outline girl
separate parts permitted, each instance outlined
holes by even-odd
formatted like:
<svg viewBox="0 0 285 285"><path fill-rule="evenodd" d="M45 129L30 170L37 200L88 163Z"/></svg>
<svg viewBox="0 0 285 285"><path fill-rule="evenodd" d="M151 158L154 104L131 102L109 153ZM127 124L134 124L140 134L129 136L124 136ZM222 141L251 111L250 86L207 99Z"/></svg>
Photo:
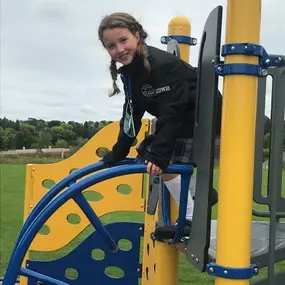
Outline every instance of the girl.
<svg viewBox="0 0 285 285"><path fill-rule="evenodd" d="M162 175L164 182L177 203L179 204L180 190L180 175L168 174L162 174L163 169L167 168L169 163L191 163L192 140L194 125L197 73L197 69L171 54L146 44L147 34L140 23L133 17L126 13L114 13L103 18L98 30L99 39L111 57L110 71L113 82L113 91L108 95L112 96L120 92L116 82L119 73L124 84L125 100L118 139L111 152L107 153L102 160L108 165L113 165L126 157L141 127L141 119L146 111L157 118L156 126L154 134L147 137L140 145L137 151L139 155L146 163L148 173L155 175ZM185 234L189 234L193 212L193 198L188 194ZM175 228L157 227L156 233L164 238L172 238ZM117 63L123 66L117 69Z"/></svg>

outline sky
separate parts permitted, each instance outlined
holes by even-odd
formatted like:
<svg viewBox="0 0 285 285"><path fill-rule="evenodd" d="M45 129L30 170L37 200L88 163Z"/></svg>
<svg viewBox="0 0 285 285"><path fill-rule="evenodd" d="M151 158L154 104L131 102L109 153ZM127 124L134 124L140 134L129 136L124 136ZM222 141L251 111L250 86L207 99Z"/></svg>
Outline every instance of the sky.
<svg viewBox="0 0 285 285"><path fill-rule="evenodd" d="M97 28L102 18L107 14L114 12L122 11L130 13L137 18L149 35L147 44L166 50L166 46L160 43L161 36L167 35L167 29L170 19L175 16L186 16L192 23L192 36L198 39L198 45L191 48L191 56L190 63L196 67L198 55L200 39L208 14L218 5L224 6L222 45L224 41L227 0L182 0L176 1L154 0L134 1L126 0L99 1L91 0L1 0L1 70L0 117L6 117L13 120L19 119L24 120L30 117L40 119L85 122L83 121L117 120L121 118L124 94L108 98L108 91L113 84L108 70L110 59L97 37ZM269 53L285 54L285 28L284 24L285 6L285 0L263 0L261 24L261 43ZM270 112L270 100L267 99L266 110L267 116Z"/></svg>

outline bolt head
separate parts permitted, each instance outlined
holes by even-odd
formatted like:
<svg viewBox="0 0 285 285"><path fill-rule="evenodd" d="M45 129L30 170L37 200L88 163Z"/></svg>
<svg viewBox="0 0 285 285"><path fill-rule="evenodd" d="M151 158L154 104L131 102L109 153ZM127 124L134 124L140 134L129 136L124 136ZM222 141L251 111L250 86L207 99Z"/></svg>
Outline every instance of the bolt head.
<svg viewBox="0 0 285 285"><path fill-rule="evenodd" d="M261 72L262 75L265 76L268 74L268 73L266 69L262 69Z"/></svg>
<svg viewBox="0 0 285 285"><path fill-rule="evenodd" d="M269 64L271 60L270 59L266 59L265 63L266 62L268 64Z"/></svg>
<svg viewBox="0 0 285 285"><path fill-rule="evenodd" d="M258 268L254 268L254 272L257 273L259 272L259 269Z"/></svg>
<svg viewBox="0 0 285 285"><path fill-rule="evenodd" d="M155 184L159 184L159 178L157 177L156 176L153 180L153 181Z"/></svg>
<svg viewBox="0 0 285 285"><path fill-rule="evenodd" d="M197 39L194 38L192 41L192 42L195 46L197 43Z"/></svg>
<svg viewBox="0 0 285 285"><path fill-rule="evenodd" d="M236 48L233 46L231 46L231 50L234 50Z"/></svg>
<svg viewBox="0 0 285 285"><path fill-rule="evenodd" d="M217 69L218 71L222 71L222 67L219 66Z"/></svg>
<svg viewBox="0 0 285 285"><path fill-rule="evenodd" d="M224 274L227 275L228 273L228 271L226 270L224 270Z"/></svg>
<svg viewBox="0 0 285 285"><path fill-rule="evenodd" d="M161 40L164 44L166 41L166 37L162 37Z"/></svg>
<svg viewBox="0 0 285 285"><path fill-rule="evenodd" d="M197 258L195 259L196 263L199 263L199 259Z"/></svg>
<svg viewBox="0 0 285 285"><path fill-rule="evenodd" d="M211 266L209 270L211 270L209 271L213 273L214 272L214 268L212 267Z"/></svg>

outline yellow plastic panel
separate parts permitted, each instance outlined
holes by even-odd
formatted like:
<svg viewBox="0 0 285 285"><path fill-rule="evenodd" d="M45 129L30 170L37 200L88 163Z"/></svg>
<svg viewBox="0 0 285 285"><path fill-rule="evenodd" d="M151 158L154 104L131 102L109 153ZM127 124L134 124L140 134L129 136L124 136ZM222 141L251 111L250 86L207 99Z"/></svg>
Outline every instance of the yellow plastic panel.
<svg viewBox="0 0 285 285"><path fill-rule="evenodd" d="M49 191L46 187L58 182L69 174L73 169L77 169L97 161L101 158L95 153L101 146L110 150L117 139L119 128L119 122L114 122L101 130L91 139L79 151L69 158L55 164L37 165L28 165L29 170L26 185L25 217L44 194ZM144 211L144 200L141 196L142 188L142 174L128 175L111 179L90 187L86 191L95 191L103 196L102 200L95 202L90 202L90 204L99 217L108 213L116 211ZM41 234L37 235L32 244L30 250L41 251L51 251L56 250L66 245L90 224L80 209L72 199L61 207L46 223L50 230L49 234L45 235ZM143 120L142 128L137 138L139 143L142 141L149 129L149 120ZM117 191L117 187L122 184L126 184L130 186L132 190L130 194L122 194ZM71 214L79 215L80 219L77 224L70 224L66 218ZM134 157L137 155L134 145L131 149L129 157ZM44 182L47 182L47 186Z"/></svg>

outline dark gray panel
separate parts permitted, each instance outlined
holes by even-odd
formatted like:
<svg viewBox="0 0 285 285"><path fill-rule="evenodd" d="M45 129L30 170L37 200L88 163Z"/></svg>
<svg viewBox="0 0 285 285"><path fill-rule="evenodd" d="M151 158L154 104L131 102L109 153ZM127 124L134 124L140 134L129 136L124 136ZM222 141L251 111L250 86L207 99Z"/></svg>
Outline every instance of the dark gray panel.
<svg viewBox="0 0 285 285"><path fill-rule="evenodd" d="M268 164L269 168L268 175L267 196L263 197L261 192L262 190L262 164L264 121L265 99L265 95L266 83L264 78L259 80L257 108L256 131L255 160L254 189L254 201L259 204L267 205L271 208L274 206L273 203L277 203L276 212L277 210L277 216L281 217L285 217L285 199L281 196L282 177L283 140L284 117L285 99L285 68L268 68L268 74L273 77L273 83L271 103L271 110L270 151L270 155ZM270 216L270 212L253 211L253 215L268 217ZM272 195L276 195L278 196L272 200Z"/></svg>
<svg viewBox="0 0 285 285"><path fill-rule="evenodd" d="M167 52L168 52L180 58L180 50L178 42L175 40L173 39L169 41L167 45Z"/></svg>
<svg viewBox="0 0 285 285"><path fill-rule="evenodd" d="M197 181L194 212L191 233L188 243L187 250L187 259L199 270L203 272L208 261L208 249L210 242L210 235L211 215L210 198L212 194L214 157L214 151L216 128L217 111L218 85L218 78L214 71L214 64L219 62L222 14L222 7L218 6L210 14L207 20L202 34L198 67L198 87L194 135L193 148L193 161L197 168Z"/></svg>
<svg viewBox="0 0 285 285"><path fill-rule="evenodd" d="M147 205L147 213L154 216L158 202L159 196L160 183L161 179L158 177L152 176L151 174L150 178L149 189L149 193Z"/></svg>

